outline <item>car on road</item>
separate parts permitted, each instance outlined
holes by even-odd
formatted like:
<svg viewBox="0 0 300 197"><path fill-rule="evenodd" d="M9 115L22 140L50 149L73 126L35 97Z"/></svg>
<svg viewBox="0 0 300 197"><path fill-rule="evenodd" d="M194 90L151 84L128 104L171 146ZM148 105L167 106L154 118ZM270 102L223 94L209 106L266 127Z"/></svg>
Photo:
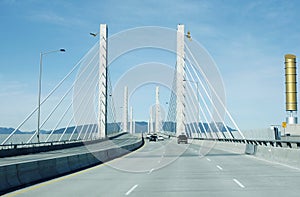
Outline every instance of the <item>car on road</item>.
<svg viewBox="0 0 300 197"><path fill-rule="evenodd" d="M157 139L159 140L157 141L163 141L164 139L164 137L160 135L160 137L159 135Z"/></svg>
<svg viewBox="0 0 300 197"><path fill-rule="evenodd" d="M146 139L149 139L150 138L152 134L148 133L146 136Z"/></svg>
<svg viewBox="0 0 300 197"><path fill-rule="evenodd" d="M182 134L177 137L177 142L178 144L183 143L187 144L188 142L187 136L184 134Z"/></svg>
<svg viewBox="0 0 300 197"><path fill-rule="evenodd" d="M149 138L149 143L151 141L155 141L156 142L158 137L156 136L158 135L151 135Z"/></svg>

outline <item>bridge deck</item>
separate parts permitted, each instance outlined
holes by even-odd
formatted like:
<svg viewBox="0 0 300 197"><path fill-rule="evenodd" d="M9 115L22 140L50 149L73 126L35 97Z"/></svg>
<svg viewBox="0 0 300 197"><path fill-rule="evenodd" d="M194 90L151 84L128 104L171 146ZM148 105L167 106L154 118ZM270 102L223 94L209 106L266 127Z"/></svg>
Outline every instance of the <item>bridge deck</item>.
<svg viewBox="0 0 300 197"><path fill-rule="evenodd" d="M105 165L101 165L67 176L17 191L11 194L23 196L114 196L121 196L125 195L136 196L228 196L299 196L300 190L299 184L300 176L300 171L289 167L260 160L253 157L224 151L213 147L206 156L198 155L205 148L211 148L195 144L182 144L178 145L175 141L169 140L163 142L147 142L144 147L133 153L116 160L109 162Z"/></svg>

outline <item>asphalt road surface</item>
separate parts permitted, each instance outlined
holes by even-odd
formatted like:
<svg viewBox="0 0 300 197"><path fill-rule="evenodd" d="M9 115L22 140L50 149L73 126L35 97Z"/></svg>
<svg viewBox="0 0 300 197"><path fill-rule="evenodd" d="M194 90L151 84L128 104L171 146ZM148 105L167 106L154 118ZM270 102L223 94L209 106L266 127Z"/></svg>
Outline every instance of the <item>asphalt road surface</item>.
<svg viewBox="0 0 300 197"><path fill-rule="evenodd" d="M120 196L164 196L168 197L185 196L223 196L221 197L244 196L300 196L300 171L289 167L257 159L253 157L224 151L218 149L214 146L205 144L201 145L193 144L177 144L175 140L167 140L158 142L148 142L140 149L127 155L104 164L82 171L16 191L5 196L26 196L34 197L47 196L51 197L66 196L105 196L109 197Z"/></svg>

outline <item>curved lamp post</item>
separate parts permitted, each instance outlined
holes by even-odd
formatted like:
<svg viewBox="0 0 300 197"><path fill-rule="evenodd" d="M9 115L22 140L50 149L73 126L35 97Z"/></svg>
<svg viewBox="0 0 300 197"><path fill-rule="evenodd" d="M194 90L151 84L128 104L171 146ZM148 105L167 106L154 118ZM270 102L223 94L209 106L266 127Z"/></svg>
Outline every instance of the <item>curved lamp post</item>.
<svg viewBox="0 0 300 197"><path fill-rule="evenodd" d="M38 144L40 141L40 114L41 98L41 87L42 77L41 79L42 75L42 61L43 55L44 55L57 52L64 52L67 50L63 49L58 49L60 50L56 50L45 52L41 52L40 54L40 58L39 73L38 90L38 116L37 120L38 118L37 125L37 134Z"/></svg>

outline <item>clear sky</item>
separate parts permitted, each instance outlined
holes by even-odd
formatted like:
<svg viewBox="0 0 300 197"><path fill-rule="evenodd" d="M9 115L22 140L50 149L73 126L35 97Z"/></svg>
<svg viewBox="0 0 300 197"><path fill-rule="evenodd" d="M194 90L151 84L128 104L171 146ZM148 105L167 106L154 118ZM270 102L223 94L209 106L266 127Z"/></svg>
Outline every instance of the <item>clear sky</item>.
<svg viewBox="0 0 300 197"><path fill-rule="evenodd" d="M183 23L192 33L193 38L200 42L209 52L217 64L224 81L227 97L227 106L240 128L258 128L267 127L271 124L280 124L285 120L284 97L284 54L291 53L300 56L300 1L294 0L285 1L267 0L256 1L252 0L193 0L187 1L179 0L173 1L167 0L147 1L135 0L121 1L111 0L107 1L97 0L82 1L42 0L0 0L0 22L1 26L0 37L0 126L11 127L16 127L36 105L38 70L40 52L61 48L67 48L67 54L52 54L45 57L43 76L43 90L46 94L76 63L95 43L97 38L90 37L89 32L97 32L100 23L108 23L110 35L126 29L142 26L160 26L176 29L177 23ZM146 115L138 119L145 119Z"/></svg>

